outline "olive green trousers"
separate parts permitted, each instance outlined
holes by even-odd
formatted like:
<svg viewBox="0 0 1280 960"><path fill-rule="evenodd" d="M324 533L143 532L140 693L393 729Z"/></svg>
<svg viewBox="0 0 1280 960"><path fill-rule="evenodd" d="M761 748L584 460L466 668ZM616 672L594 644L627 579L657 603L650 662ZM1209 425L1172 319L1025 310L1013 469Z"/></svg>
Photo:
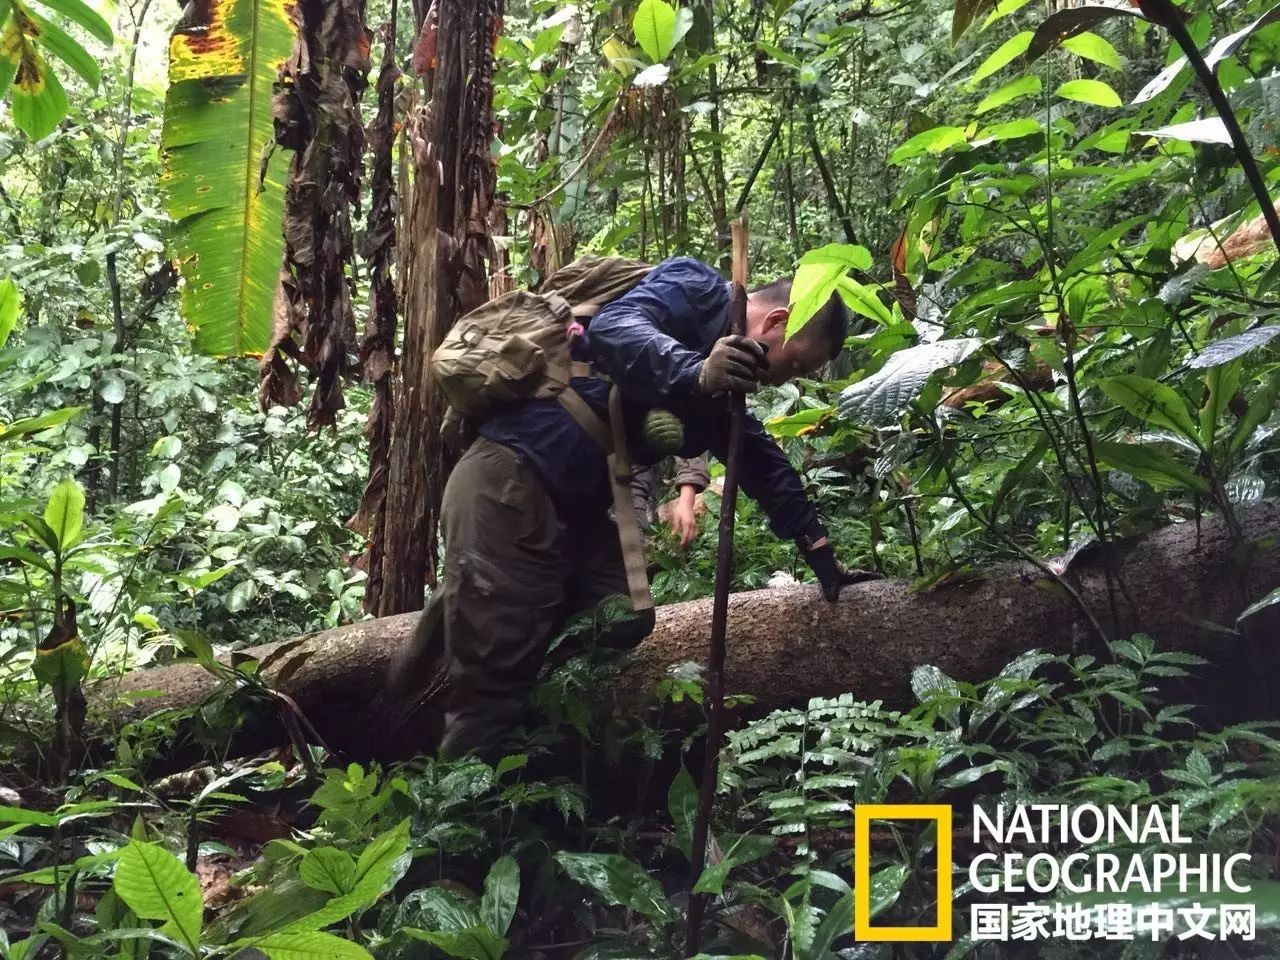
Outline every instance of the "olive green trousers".
<svg viewBox="0 0 1280 960"><path fill-rule="evenodd" d="M442 632L452 687L440 751L447 758L472 753L491 760L501 757L504 738L523 722L531 692L550 645L575 615L593 609L608 596L629 593L616 527L605 513L566 520L558 513L535 468L516 450L481 437L468 449L451 474L443 496L442 519L445 553L443 582L432 595L419 627L420 633ZM613 624L594 637L579 635L564 641L572 647L591 639L604 646L626 649L637 645L653 628L653 611ZM438 643L439 636L416 636L414 645Z"/></svg>

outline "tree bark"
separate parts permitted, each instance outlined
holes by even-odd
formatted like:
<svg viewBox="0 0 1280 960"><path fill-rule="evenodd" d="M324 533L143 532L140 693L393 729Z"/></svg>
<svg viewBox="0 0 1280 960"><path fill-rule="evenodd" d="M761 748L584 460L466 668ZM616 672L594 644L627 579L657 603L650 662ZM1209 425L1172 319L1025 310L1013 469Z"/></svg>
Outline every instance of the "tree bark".
<svg viewBox="0 0 1280 960"><path fill-rule="evenodd" d="M736 594L730 602L726 691L755 696L754 712L850 692L861 699L903 703L910 698L910 674L917 664L934 664L953 677L973 681L991 678L1009 661L1026 649L1099 652L1100 644L1073 603L1030 565L991 567L953 585L913 594L907 581L877 581L846 588L837 604L827 604L812 585ZM1238 549L1220 519L1184 523L1108 547L1132 600L1120 609L1122 636L1150 632L1162 648L1196 651L1219 662L1247 663L1248 643L1223 634L1249 604L1280 585L1280 550L1271 545L1280 535L1280 502L1265 502L1240 513L1245 542L1259 547L1252 551ZM353 756L410 754L429 747L439 716L443 679L438 672L422 681L432 691L414 705L389 703L383 688L388 663L409 640L418 615L408 614L328 630L306 640L312 656L281 686L331 746ZM655 686L675 663L707 661L711 600L660 607L655 633L632 653L610 690L623 710L642 709ZM153 689L162 695L138 700L115 723L161 709L196 705L216 689L214 678L195 665L173 665L129 674L95 696L100 729L113 697ZM1104 557L1088 553L1075 559L1065 575L1093 611L1108 609ZM1245 675L1264 683L1266 673L1255 660L1244 672L1228 674L1235 698L1246 699ZM1276 636L1279 605L1254 617L1252 637ZM292 658L290 653L265 672L270 677ZM247 651L262 659L278 644ZM1247 570L1234 558L1253 553Z"/></svg>
<svg viewBox="0 0 1280 960"><path fill-rule="evenodd" d="M495 173L490 151L493 132L493 48L501 24L502 0L440 0L423 22L413 64L431 90L428 105L408 123L414 173L410 204L406 287L404 300L405 334L393 432L386 465L386 490L376 508L366 511L373 528L384 532L379 542L371 547L369 562L380 566L380 575L370 572L378 590L366 596L366 608L383 616L421 608L425 582L434 582L439 508L450 461L439 432L446 405L431 375L430 356L458 317L484 302L488 296L489 225L495 187ZM371 471L384 465L374 461Z"/></svg>

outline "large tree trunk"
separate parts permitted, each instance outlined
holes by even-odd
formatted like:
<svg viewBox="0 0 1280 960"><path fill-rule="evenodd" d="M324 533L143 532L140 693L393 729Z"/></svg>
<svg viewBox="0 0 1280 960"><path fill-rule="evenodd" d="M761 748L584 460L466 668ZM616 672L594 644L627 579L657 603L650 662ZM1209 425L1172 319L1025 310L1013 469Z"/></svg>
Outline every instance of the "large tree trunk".
<svg viewBox="0 0 1280 960"><path fill-rule="evenodd" d="M931 663L959 679L980 680L992 676L1018 653L1033 648L1061 651L1099 649L1099 640L1072 602L1030 565L993 567L963 582L927 593L912 593L904 581L870 582L846 589L837 605L824 602L812 586L770 589L735 595L730 607L727 691L754 695L757 711L850 691L860 698L902 702L910 696L910 675L916 664ZM1280 535L1280 504L1267 502L1241 514L1245 541L1260 545L1246 570L1235 559L1246 553L1232 544L1224 523L1216 519L1170 527L1142 539L1115 545L1115 566L1129 595L1118 611L1120 637L1148 631L1162 647L1196 651L1220 661L1228 657L1249 667L1253 681L1266 682L1262 664L1241 659L1249 647L1210 625L1232 626L1246 606L1280 585L1280 550L1267 545ZM355 756L405 754L428 746L441 704L440 685L412 707L389 702L383 690L388 663L409 639L418 615L409 614L359 623L317 634L305 642L312 657L282 685L331 746ZM641 705L673 664L706 661L710 600L660 607L655 633L635 651L611 690L623 707ZM118 683L117 694L159 689L164 695L135 702L138 713L198 703L216 688L213 679L198 666L176 665L133 673ZM1104 563L1099 556L1078 558L1065 575L1102 624L1111 625ZM1275 636L1275 613L1258 614L1253 637ZM1233 680L1242 699L1252 695L1245 680ZM267 672L270 676L291 658L285 656ZM263 658L272 646L248 651Z"/></svg>
<svg viewBox="0 0 1280 960"><path fill-rule="evenodd" d="M369 545L370 590L366 595L366 608L383 616L421 608L425 581L434 581L439 503L450 464L439 433L445 404L431 376L430 356L458 317L479 305L488 297L489 222L494 199L495 173L490 153L492 137L493 48L501 24L502 0L440 0L425 12L418 3L421 30L413 62L430 91L426 107L408 122L414 176L409 205L404 309L405 335L392 438L386 463L371 462L371 477L385 469L385 491L373 484L361 513L380 536Z"/></svg>

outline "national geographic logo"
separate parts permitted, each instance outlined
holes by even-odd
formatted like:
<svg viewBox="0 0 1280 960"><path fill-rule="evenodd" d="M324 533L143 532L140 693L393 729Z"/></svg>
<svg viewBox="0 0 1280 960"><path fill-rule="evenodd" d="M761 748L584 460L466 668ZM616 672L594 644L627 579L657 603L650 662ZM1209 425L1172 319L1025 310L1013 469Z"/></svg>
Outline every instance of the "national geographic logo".
<svg viewBox="0 0 1280 960"><path fill-rule="evenodd" d="M1255 940L1257 903L1248 902L1250 853L1197 853L1187 849L1195 840L1183 831L1180 807L1044 804L1000 806L991 811L973 806L972 843L979 851L966 867L969 888L979 896L996 894L996 899L968 904L972 941L1099 940ZM854 937L859 942L953 942L953 807L943 804L858 804L854 811ZM871 827L876 822L930 821L936 824L936 913L933 925L896 926L872 924ZM1136 848L1154 852L1117 852Z"/></svg>
<svg viewBox="0 0 1280 960"><path fill-rule="evenodd" d="M854 838L854 937L859 942L927 942L952 941L952 806L943 804L860 804L855 807ZM871 822L878 821L931 820L937 823L937 901L936 922L931 926L872 926L871 921Z"/></svg>

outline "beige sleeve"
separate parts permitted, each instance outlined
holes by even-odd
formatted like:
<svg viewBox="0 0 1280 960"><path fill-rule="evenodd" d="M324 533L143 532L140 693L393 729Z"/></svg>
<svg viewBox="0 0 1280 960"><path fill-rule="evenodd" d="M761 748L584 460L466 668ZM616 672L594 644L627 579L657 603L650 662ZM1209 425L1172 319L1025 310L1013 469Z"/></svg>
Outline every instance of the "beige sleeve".
<svg viewBox="0 0 1280 960"><path fill-rule="evenodd" d="M692 486L699 492L706 489L710 480L709 468L705 457L699 457L688 459L676 457L675 462L674 485L677 489L683 486Z"/></svg>

